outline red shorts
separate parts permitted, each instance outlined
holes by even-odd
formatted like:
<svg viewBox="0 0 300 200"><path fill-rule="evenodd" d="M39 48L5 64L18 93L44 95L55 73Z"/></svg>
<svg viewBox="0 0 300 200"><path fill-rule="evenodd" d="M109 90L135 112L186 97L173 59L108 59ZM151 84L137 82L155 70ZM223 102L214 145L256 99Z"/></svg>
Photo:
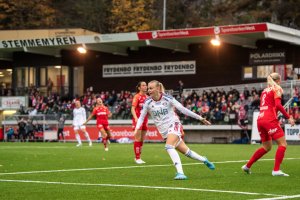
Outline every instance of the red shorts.
<svg viewBox="0 0 300 200"><path fill-rule="evenodd" d="M270 120L258 120L257 123L258 130L261 138L261 141L264 142L272 140L276 140L284 136L285 136L284 132L280 126L279 122L276 120L268 121Z"/></svg>
<svg viewBox="0 0 300 200"><path fill-rule="evenodd" d="M110 131L110 128L108 124L97 124L97 127L99 130L103 128L104 130L109 131Z"/></svg>
<svg viewBox="0 0 300 200"><path fill-rule="evenodd" d="M142 130L147 131L148 129L148 120L144 120L143 124L142 125L138 130ZM136 123L133 119L133 123L132 126L133 130L135 130L136 124Z"/></svg>

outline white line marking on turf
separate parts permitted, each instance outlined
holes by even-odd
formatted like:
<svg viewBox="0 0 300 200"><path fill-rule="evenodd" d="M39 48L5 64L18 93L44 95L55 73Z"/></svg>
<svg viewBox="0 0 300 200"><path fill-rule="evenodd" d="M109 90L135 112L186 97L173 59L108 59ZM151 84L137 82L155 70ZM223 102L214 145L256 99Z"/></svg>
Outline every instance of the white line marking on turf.
<svg viewBox="0 0 300 200"><path fill-rule="evenodd" d="M7 182L26 183L31 183L46 184L50 184L69 185L90 186L95 186L114 187L118 187L137 188L158 189L175 190L195 191L207 192L226 193L234 194L253 195L259 195L270 196L283 197L283 195L271 194L264 193L246 192L235 191L217 190L210 189L192 188L173 187L157 186L151 186L135 185L131 185L111 184L107 184L87 183L80 183L60 182L54 182L44 181L24 180L10 180L0 179L0 182Z"/></svg>
<svg viewBox="0 0 300 200"><path fill-rule="evenodd" d="M93 168L88 168L74 169L70 169L52 170L34 171L16 172L14 172L0 173L0 175L8 175L27 174L48 173L65 172L84 171L104 170L122 169L139 168L146 168L159 167L163 167L174 166L171 164L165 164L163 165L139 165L129 166L111 167ZM240 160L236 161L221 161L213 162L216 164L236 163L240 163L247 162L247 160ZM198 163L191 163L181 164L184 165L195 165L204 164L202 163L196 162ZM300 158L285 158L285 160L299 160ZM260 161L272 161L275 159L260 159Z"/></svg>
<svg viewBox="0 0 300 200"><path fill-rule="evenodd" d="M274 200L287 199L291 199L300 197L300 194L297 195L285 196L280 197L268 198L255 199L258 200Z"/></svg>
<svg viewBox="0 0 300 200"><path fill-rule="evenodd" d="M11 149L26 149L24 148L29 149L66 149L71 147L61 146L50 146L52 147L48 146L50 147L42 146L9 146L5 147L0 147L0 150ZM88 147L87 145L86 147Z"/></svg>

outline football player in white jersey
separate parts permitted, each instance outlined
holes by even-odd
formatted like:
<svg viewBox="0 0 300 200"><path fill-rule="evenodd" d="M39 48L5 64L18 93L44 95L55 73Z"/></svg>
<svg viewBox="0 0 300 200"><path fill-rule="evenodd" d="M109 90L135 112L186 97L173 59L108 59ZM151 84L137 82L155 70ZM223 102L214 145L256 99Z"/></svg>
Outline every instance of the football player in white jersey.
<svg viewBox="0 0 300 200"><path fill-rule="evenodd" d="M92 146L92 141L91 141L88 133L86 130L86 126L83 125L86 120L86 112L84 108L80 106L82 105L81 104L79 100L76 100L75 103L75 107L73 110L73 126L75 134L75 136L78 142L77 147L82 146L81 137L80 139L79 130L80 130L83 132L86 138L89 143L89 146Z"/></svg>
<svg viewBox="0 0 300 200"><path fill-rule="evenodd" d="M178 151L188 157L199 161L204 163L209 169L214 170L215 168L214 164L209 161L206 157L202 156L191 150L188 147L185 143L181 138L181 130L182 126L180 121L178 117L174 111L174 107L181 112L186 115L197 119L206 125L210 125L211 123L205 119L191 111L186 108L173 97L164 93L164 88L161 82L154 80L148 83L148 92L150 97L146 99L135 129L135 134L142 124L144 118L148 113L151 115L155 125L162 136L166 141L165 148L172 160L175 166L177 171L176 175L174 179L177 180L184 180L188 178L184 174L182 167L181 160L177 152Z"/></svg>

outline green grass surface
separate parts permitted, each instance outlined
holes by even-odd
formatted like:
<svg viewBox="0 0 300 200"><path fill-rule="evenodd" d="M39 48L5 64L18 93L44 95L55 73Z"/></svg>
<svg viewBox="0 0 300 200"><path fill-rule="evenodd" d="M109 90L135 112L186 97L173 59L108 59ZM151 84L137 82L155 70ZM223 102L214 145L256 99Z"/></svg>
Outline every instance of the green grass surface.
<svg viewBox="0 0 300 200"><path fill-rule="evenodd" d="M144 144L142 159L148 163L141 165L136 165L133 160L133 144L111 144L109 152L105 152L102 145L94 143L93 147L88 147L86 143L80 148L75 147L75 143L4 143L0 142L0 199L112 199L229 199L248 199L271 198L286 195L298 195L300 200L300 146L288 146L285 159L282 165L282 170L290 175L290 177L271 177L274 160L273 159L277 146L252 167L253 174L247 175L241 171L241 167L259 145L217 145L189 144L190 149L208 157L211 161L215 162L216 170L211 171L194 160L181 156L184 170L189 180L181 181L174 181L175 170L168 155L164 149L164 144Z"/></svg>

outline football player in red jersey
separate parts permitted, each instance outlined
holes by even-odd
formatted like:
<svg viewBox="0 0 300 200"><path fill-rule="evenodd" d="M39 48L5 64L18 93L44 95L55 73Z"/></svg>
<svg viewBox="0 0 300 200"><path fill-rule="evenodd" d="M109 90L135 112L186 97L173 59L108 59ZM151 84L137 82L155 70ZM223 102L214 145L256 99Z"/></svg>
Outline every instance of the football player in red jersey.
<svg viewBox="0 0 300 200"><path fill-rule="evenodd" d="M272 176L290 176L280 170L280 166L284 157L287 145L284 132L280 126L279 122L277 118L277 112L280 111L292 126L295 124L293 117L288 114L282 106L281 101L283 91L279 84L280 84L281 78L278 73L272 73L267 77L267 81L268 85L263 91L260 98L260 112L258 117L257 124L258 129L261 139L263 147L257 149L245 166L242 166L242 170L249 174L251 173L250 169L253 163L255 162L272 149L272 140L275 140L278 145L277 151L275 157L275 161L274 168L272 172Z"/></svg>
<svg viewBox="0 0 300 200"><path fill-rule="evenodd" d="M112 115L112 114L109 110L103 103L102 99L99 96L96 100L96 105L93 110L93 111L84 124L88 124L86 123L95 116L96 116L96 121L97 127L101 133L103 138L102 141L104 145L105 151L108 151L107 141L110 139L111 135L109 126L108 121L108 117L109 119Z"/></svg>
<svg viewBox="0 0 300 200"><path fill-rule="evenodd" d="M133 130L135 129L136 123L140 115L145 100L148 96L146 95L147 91L147 86L146 82L142 81L141 80L136 87L136 94L134 95L131 110L132 116ZM148 129L147 123L148 125L148 117L145 117L145 118L142 125L139 130L138 130L134 136L135 138L134 144L135 162L138 164L142 164L146 163L141 159L141 152L143 144L144 139Z"/></svg>

